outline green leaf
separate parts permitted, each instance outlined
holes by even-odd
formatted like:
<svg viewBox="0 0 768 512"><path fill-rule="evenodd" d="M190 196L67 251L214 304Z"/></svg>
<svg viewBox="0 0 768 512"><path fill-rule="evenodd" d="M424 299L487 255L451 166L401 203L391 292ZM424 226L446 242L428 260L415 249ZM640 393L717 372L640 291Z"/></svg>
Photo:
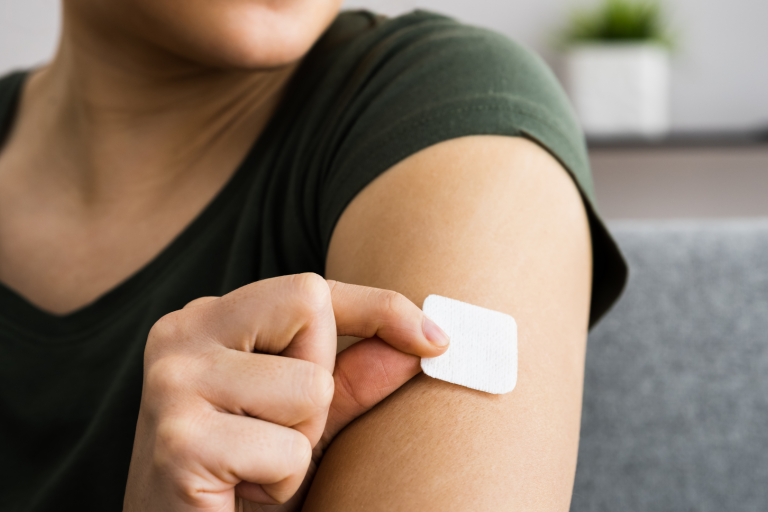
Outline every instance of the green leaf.
<svg viewBox="0 0 768 512"><path fill-rule="evenodd" d="M654 42L668 46L672 44L671 39L666 28L664 9L658 0L603 0L601 4L593 9L580 9L572 11L569 25L562 31L561 42L567 45L578 43L601 42Z"/></svg>

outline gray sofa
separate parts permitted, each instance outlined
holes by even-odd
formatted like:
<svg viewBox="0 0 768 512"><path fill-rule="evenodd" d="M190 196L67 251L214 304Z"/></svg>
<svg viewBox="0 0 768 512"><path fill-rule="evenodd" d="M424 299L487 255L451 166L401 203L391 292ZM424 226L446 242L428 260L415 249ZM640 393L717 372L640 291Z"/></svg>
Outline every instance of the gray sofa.
<svg viewBox="0 0 768 512"><path fill-rule="evenodd" d="M699 222L630 222L611 225L629 261L632 274L624 296L611 313L591 332L588 345L580 449L572 507L572 512L603 511L705 512L768 511L768 219L762 220Z"/></svg>

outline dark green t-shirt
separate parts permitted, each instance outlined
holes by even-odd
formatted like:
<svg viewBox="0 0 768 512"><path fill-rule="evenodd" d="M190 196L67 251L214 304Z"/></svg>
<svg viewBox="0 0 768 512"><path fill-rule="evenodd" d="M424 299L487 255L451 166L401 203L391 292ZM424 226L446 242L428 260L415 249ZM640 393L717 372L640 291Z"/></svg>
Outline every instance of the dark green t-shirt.
<svg viewBox="0 0 768 512"><path fill-rule="evenodd" d="M329 241L337 219L354 196L377 176L411 154L436 143L461 136L487 134L528 137L545 147L565 166L581 190L590 219L594 257L594 278L591 324L618 298L626 277L626 267L613 241L595 213L589 167L582 136L558 82L539 58L504 36L431 13L419 11L390 20L367 12L342 13L303 61L274 117L226 186L193 222L148 265L91 304L71 314L56 316L43 311L0 284L0 509L20 511L52 510L76 504L78 510L117 510L121 508L142 386L142 358L148 331L161 316L200 296L217 296L262 278L310 271L323 274ZM17 73L0 80L0 144L12 126L25 73Z"/></svg>

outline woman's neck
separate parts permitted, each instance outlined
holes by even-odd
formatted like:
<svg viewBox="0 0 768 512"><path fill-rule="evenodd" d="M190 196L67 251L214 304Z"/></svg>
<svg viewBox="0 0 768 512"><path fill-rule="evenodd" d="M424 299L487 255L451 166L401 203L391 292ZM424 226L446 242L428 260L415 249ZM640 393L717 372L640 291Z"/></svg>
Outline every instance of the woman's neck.
<svg viewBox="0 0 768 512"><path fill-rule="evenodd" d="M168 188L196 173L205 173L209 167L231 172L271 117L296 63L275 70L257 71L231 71L206 68L178 57L141 41L128 41L95 28L67 12L65 3L65 22L59 50L51 64L32 75L25 91L22 111L29 114L25 117L38 133L40 146L46 145L48 154L56 154L57 166L40 166L37 172L55 172L57 180L67 180L67 189L79 194L85 203L112 202L118 193L122 198L133 189L147 199L152 196L163 197Z"/></svg>
<svg viewBox="0 0 768 512"><path fill-rule="evenodd" d="M92 301L149 262L199 214L230 178L273 114L296 64L270 72L228 72L205 69L155 50L149 51L80 27L73 31L68 19L58 53L50 65L34 73L26 83L13 129L0 152L0 280L44 310L64 314Z"/></svg>

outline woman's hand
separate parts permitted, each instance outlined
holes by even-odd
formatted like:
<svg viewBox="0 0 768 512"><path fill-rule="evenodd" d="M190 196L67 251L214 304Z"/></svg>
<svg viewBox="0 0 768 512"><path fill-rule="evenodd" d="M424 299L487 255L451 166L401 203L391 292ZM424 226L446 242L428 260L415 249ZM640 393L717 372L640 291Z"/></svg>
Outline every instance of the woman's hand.
<svg viewBox="0 0 768 512"><path fill-rule="evenodd" d="M254 283L220 298L201 298L160 320L151 330L145 353L144 387L124 505L126 510L234 510L236 495L253 503L276 504L289 500L304 481L315 447L315 459L340 429L391 393L419 371L417 356L435 357L448 347L443 333L413 303L393 292L326 281L313 273L271 279ZM334 371L337 334L370 338L340 354Z"/></svg>

